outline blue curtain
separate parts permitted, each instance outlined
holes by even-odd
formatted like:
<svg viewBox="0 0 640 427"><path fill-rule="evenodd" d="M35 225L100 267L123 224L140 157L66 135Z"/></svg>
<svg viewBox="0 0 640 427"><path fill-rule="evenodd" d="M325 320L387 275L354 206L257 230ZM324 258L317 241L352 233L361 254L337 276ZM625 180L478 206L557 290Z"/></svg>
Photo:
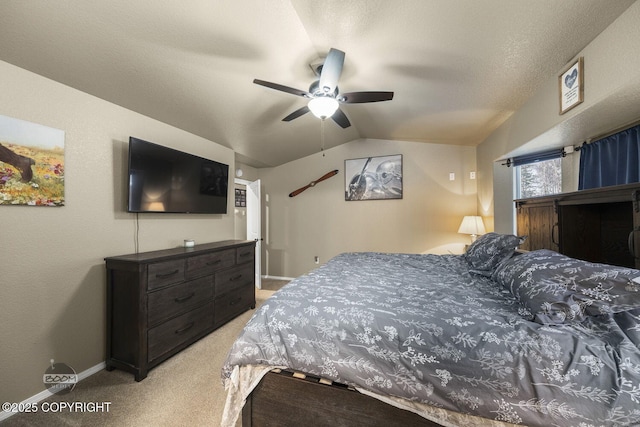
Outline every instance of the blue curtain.
<svg viewBox="0 0 640 427"><path fill-rule="evenodd" d="M638 125L594 142L582 146L580 152L579 183L579 190L640 182L640 125Z"/></svg>

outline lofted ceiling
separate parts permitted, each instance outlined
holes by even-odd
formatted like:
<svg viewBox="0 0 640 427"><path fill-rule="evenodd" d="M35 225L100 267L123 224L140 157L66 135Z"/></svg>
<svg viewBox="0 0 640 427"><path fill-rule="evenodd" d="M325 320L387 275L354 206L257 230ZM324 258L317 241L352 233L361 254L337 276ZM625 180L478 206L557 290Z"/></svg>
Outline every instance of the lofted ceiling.
<svg viewBox="0 0 640 427"><path fill-rule="evenodd" d="M0 59L7 62L231 148L239 160L254 167L276 166L318 152L321 147L321 121L309 114L287 123L281 119L304 105L306 99L253 84L254 77L307 91L315 77L309 64L320 62L332 46L347 53L339 85L341 92L377 90L396 92L393 101L342 106L352 126L344 130L328 119L324 124L325 149L360 138L367 138L469 145L478 145L528 99L545 80L555 75L580 51L635 1L629 0L237 0L1 0L0 5Z"/></svg>

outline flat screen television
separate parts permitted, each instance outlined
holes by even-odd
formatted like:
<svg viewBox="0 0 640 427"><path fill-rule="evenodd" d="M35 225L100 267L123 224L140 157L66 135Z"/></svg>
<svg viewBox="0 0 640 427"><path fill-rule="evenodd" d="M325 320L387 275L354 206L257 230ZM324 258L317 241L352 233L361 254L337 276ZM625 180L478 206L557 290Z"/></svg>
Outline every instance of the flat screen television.
<svg viewBox="0 0 640 427"><path fill-rule="evenodd" d="M228 165L142 140L134 137L129 137L128 171L128 212L136 212L226 214L228 189L229 169Z"/></svg>

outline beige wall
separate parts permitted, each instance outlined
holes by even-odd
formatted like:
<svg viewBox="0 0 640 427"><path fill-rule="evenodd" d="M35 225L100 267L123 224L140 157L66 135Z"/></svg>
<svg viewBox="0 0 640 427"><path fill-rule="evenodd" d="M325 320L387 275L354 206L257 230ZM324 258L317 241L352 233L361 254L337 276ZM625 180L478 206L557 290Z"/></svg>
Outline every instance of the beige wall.
<svg viewBox="0 0 640 427"><path fill-rule="evenodd" d="M230 164L233 172L234 156L232 150L7 64L0 61L0 114L60 129L65 132L65 207L0 206L0 216L2 220L0 268L0 311L2 318L0 325L0 401L18 402L44 390L42 377L51 359L68 364L80 372L105 361L105 280L104 257L135 252L135 215L126 213L127 142L131 135ZM139 214L139 248L143 251L179 246L186 237L204 242L234 238L233 201L229 198L228 215Z"/></svg>
<svg viewBox="0 0 640 427"><path fill-rule="evenodd" d="M445 253L449 250L459 252L470 237L456 234L463 215L476 214L476 180L469 180L469 173L476 169L475 148L469 147L369 139L356 141L324 151L324 157L319 153L275 168L259 170L263 186L263 198L268 197L263 228L268 240L264 246L265 252L263 274L274 276L295 277L315 268L314 257L319 256L321 264L341 252L352 251L426 252ZM351 158L403 154L403 187L403 200L344 201L344 161ZM292 198L288 197L289 193L322 176L333 169L341 171L337 175ZM448 175L455 172L456 180L450 181Z"/></svg>
<svg viewBox="0 0 640 427"><path fill-rule="evenodd" d="M512 232L514 227L512 194L513 182L512 168L503 167L496 160L512 155L571 145L579 145L584 141L634 121L640 118L640 64L640 13L640 2L636 2L582 51L576 57L584 56L585 79L584 102L563 115L558 114L558 75L551 76L529 101L511 116L507 121L479 146L477 152L479 172L478 191L479 208L489 224L495 223L495 230L499 232ZM577 165L580 155L574 154L563 162L563 171L567 176L563 183L563 191L573 191L577 189ZM567 65L571 62L571 58L567 58Z"/></svg>
<svg viewBox="0 0 640 427"><path fill-rule="evenodd" d="M236 161L236 170L235 168L236 177L242 180L249 181L256 181L259 177L259 169L250 166L240 162ZM242 176L237 177L237 173L238 169L242 171Z"/></svg>

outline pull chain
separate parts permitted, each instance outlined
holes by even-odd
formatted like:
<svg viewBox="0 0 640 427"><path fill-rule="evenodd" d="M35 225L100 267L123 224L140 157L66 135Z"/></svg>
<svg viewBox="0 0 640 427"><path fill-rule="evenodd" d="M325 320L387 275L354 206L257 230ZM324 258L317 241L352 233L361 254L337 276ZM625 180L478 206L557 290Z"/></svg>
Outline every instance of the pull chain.
<svg viewBox="0 0 640 427"><path fill-rule="evenodd" d="M321 148L322 156L325 157L324 149L325 147L325 127L324 127L326 118L325 120L324 118L322 119L321 120Z"/></svg>

